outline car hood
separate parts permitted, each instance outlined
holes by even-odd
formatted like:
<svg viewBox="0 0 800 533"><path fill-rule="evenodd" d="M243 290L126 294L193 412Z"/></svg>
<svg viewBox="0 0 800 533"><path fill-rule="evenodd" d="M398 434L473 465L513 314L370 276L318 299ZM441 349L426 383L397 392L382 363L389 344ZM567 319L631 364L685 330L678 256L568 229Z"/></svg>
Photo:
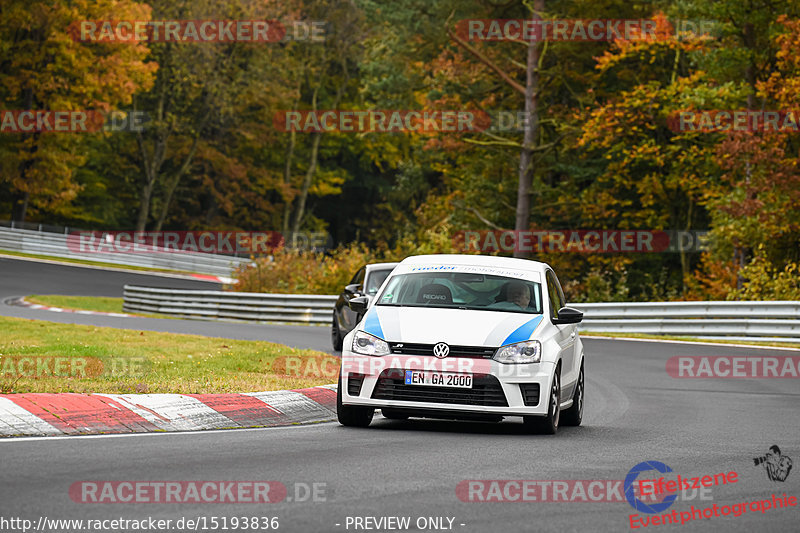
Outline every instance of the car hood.
<svg viewBox="0 0 800 533"><path fill-rule="evenodd" d="M441 342L458 346L479 346L496 347L532 339L543 318L542 315L496 311L412 307L376 306L370 308L358 328L366 332L390 342L402 342L431 344Z"/></svg>

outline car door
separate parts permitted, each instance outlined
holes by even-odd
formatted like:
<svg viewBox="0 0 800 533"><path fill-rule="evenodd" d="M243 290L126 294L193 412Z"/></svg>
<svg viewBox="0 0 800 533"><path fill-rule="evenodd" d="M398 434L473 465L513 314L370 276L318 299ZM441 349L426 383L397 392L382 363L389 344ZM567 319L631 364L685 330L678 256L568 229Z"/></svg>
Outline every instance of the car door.
<svg viewBox="0 0 800 533"><path fill-rule="evenodd" d="M562 380L562 400L571 398L577 378L575 367L575 344L577 332L577 324L553 324L557 331L555 338L561 350L562 368L561 374ZM558 319L558 310L565 306L565 299L559 281L552 270L547 270L546 274L548 294L550 302L550 313L551 319Z"/></svg>
<svg viewBox="0 0 800 533"><path fill-rule="evenodd" d="M349 300L356 296L360 296L363 291L364 283L366 272L366 266L363 267L354 275L349 284L350 285L354 284L359 285L359 291L351 294L346 291L342 292L342 297L344 300L344 306L342 307L341 318L341 329L344 335L345 334L354 328L357 324L360 317L348 305Z"/></svg>

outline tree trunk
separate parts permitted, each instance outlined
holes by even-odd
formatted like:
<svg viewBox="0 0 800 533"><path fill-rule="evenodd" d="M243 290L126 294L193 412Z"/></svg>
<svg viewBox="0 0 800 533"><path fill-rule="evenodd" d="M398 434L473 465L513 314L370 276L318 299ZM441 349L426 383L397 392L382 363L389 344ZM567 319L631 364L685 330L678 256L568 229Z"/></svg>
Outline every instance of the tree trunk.
<svg viewBox="0 0 800 533"><path fill-rule="evenodd" d="M12 220L23 223L25 222L30 198L30 190L24 190L19 196L13 207ZM28 183L27 173L33 163L33 155L38 149L38 145L39 133L33 133L32 136L34 140L29 150L30 157L21 162L19 169L19 173L22 183ZM24 90L23 105L25 110L33 109L33 92L29 87Z"/></svg>
<svg viewBox="0 0 800 533"><path fill-rule="evenodd" d="M523 127L523 144L520 156L515 231L528 231L530 222L530 192L533 172L532 165L532 156L537 138L539 122L538 111L538 95L539 75L538 71L539 55L538 41L532 39L528 44L525 96L525 117ZM539 19L544 9L544 0L535 0L532 18ZM526 253L520 250L515 250L514 257L526 257Z"/></svg>
<svg viewBox="0 0 800 533"><path fill-rule="evenodd" d="M155 153L158 149L154 147L153 159L149 160L141 134L139 134L138 142L142 159L142 169L145 173L144 182L140 190L139 199L139 209L135 231L138 232L144 232L145 230L150 210L150 205L153 191L160 164L156 165L156 158Z"/></svg>
<svg viewBox="0 0 800 533"><path fill-rule="evenodd" d="M141 132L137 132L137 142L141 156L142 168L145 174L144 183L140 191L139 200L139 210L136 227L136 232L144 232L150 212L150 206L154 187L159 175L165 156L167 143L172 130L172 125L163 130L157 131L153 143L153 153L149 158L145 145L145 139ZM161 86L156 112L156 123L163 125L166 96L165 88Z"/></svg>
<svg viewBox="0 0 800 533"><path fill-rule="evenodd" d="M296 133L293 129L290 133L289 144L287 148L286 161L284 171L284 185L288 193L288 190L291 185L291 170L293 162L294 152L296 141ZM293 198L287 198L284 205L281 232L285 236L289 230L290 217L293 203ZM295 103L294 110L297 107Z"/></svg>
<svg viewBox="0 0 800 533"><path fill-rule="evenodd" d="M321 132L315 132L312 144L312 151L310 157L309 166L305 176L301 191L298 198L298 202L292 226L292 232L296 234L299 230L304 212L309 189L313 179L316 168L318 156L318 150L321 138Z"/></svg>
<svg viewBox="0 0 800 533"><path fill-rule="evenodd" d="M23 223L25 222L27 209L29 200L29 192L25 190L18 198L15 203L13 208L12 219L13 221Z"/></svg>
<svg viewBox="0 0 800 533"><path fill-rule="evenodd" d="M680 251L679 249L682 276L681 283L682 290L681 292L684 296L686 292L686 282L689 272L689 267L688 254L681 244ZM693 202L690 196L689 201L687 217L685 228L685 231L690 231L692 226L693 206Z"/></svg>
<svg viewBox="0 0 800 533"><path fill-rule="evenodd" d="M164 222L168 213L170 204L174 193L181 178L189 169L196 151L199 140L199 131L193 141L192 145L188 154L182 165L168 185L161 212L155 227L153 231L161 231Z"/></svg>

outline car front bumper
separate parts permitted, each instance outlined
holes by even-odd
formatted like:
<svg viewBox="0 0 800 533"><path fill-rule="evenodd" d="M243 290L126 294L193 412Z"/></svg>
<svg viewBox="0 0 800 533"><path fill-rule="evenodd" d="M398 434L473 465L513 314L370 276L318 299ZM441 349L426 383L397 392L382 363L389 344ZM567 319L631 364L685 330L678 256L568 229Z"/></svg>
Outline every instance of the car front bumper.
<svg viewBox="0 0 800 533"><path fill-rule="evenodd" d="M429 356L390 356L377 357L357 355L347 350L343 353L341 370L342 384L340 393L343 405L354 405L378 408L386 407L429 412L433 417L437 412L513 416L545 416L548 410L547 393L552 382L555 365L549 362L526 364L504 364L491 360L452 357L440 360ZM406 385L402 379L406 370L438 371L452 373L467 373L473 375L473 387L469 389L435 386Z"/></svg>

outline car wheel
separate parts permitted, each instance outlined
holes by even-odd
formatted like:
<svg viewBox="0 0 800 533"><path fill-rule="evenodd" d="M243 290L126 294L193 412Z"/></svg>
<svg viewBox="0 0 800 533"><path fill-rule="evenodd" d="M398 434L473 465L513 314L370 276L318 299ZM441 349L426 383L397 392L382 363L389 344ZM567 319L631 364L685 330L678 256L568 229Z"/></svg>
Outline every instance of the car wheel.
<svg viewBox="0 0 800 533"><path fill-rule="evenodd" d="M584 370L582 363L577 384L573 398L573 405L563 413L562 421L563 425L570 426L580 426L582 419L584 407L585 397Z"/></svg>
<svg viewBox="0 0 800 533"><path fill-rule="evenodd" d="M550 392L547 398L548 404L548 413L545 417L537 416L528 416L524 417L524 422L527 427L535 433L552 435L557 433L560 420L560 369L556 368Z"/></svg>
<svg viewBox="0 0 800 533"><path fill-rule="evenodd" d="M345 426L356 427L368 427L372 420L374 415L374 409L372 408L357 406L346 406L342 404L342 381L340 375L338 380L337 395L337 416L339 423Z"/></svg>
<svg viewBox="0 0 800 533"><path fill-rule="evenodd" d="M395 420L407 420L409 417L409 415L397 410L393 409L381 409L383 417L388 419Z"/></svg>
<svg viewBox="0 0 800 533"><path fill-rule="evenodd" d="M334 351L342 351L343 347L343 338L341 334L335 314L334 315L331 328L331 336L332 344Z"/></svg>

